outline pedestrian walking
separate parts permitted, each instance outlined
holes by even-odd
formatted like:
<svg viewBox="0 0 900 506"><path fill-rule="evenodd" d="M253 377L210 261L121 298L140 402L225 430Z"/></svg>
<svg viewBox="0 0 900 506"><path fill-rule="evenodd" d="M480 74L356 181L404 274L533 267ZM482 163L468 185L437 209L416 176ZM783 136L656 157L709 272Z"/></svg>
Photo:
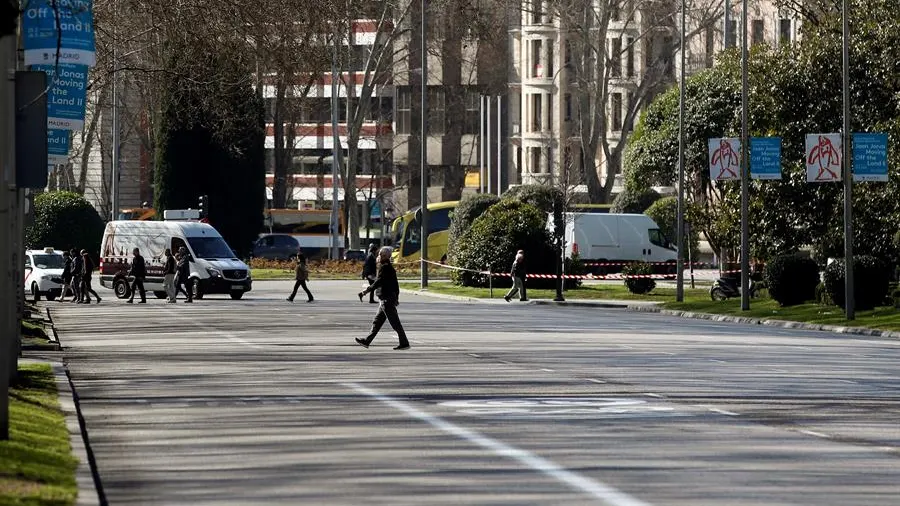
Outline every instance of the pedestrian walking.
<svg viewBox="0 0 900 506"><path fill-rule="evenodd" d="M72 277L72 259L69 251L63 251L64 262L64 266L62 274L62 289L57 302L64 302L65 298L71 289Z"/></svg>
<svg viewBox="0 0 900 506"><path fill-rule="evenodd" d="M506 302L510 302L511 298L519 294L520 296L520 301L528 301L525 290L525 282L527 275L524 254L524 250L519 250L517 253L510 272L510 275L513 281L513 286L504 297Z"/></svg>
<svg viewBox="0 0 900 506"><path fill-rule="evenodd" d="M83 299L83 303L88 304L92 303L90 295L93 294L96 299L96 303L99 304L102 300L100 296L92 289L92 273L94 269L93 263L87 251L83 249L81 251L82 266L81 287L81 292Z"/></svg>
<svg viewBox="0 0 900 506"><path fill-rule="evenodd" d="M367 255L365 259L362 274L363 279L367 280L369 287L373 284L376 278L377 272L377 255L378 247L372 242L369 246ZM376 303L374 291L369 293L369 303Z"/></svg>
<svg viewBox="0 0 900 506"><path fill-rule="evenodd" d="M73 291L73 299L69 302L76 303L82 303L82 292L81 287L82 283L83 265L82 259L77 250L73 248L69 251L72 258L72 276L71 287Z"/></svg>
<svg viewBox="0 0 900 506"><path fill-rule="evenodd" d="M172 254L171 250L167 248L164 252L165 259L164 272L164 289L167 295L167 303L173 303L177 302L175 298L177 293L175 285L176 267L176 260Z"/></svg>
<svg viewBox="0 0 900 506"><path fill-rule="evenodd" d="M378 251L378 264L375 282L357 295L361 303L366 294L375 291L380 301L379 309L374 319L369 335L365 338L356 338L355 341L363 347L368 348L386 320L397 333L399 338L399 344L393 350L405 350L411 348L396 309L399 302L399 286L396 272L390 261L392 248L385 246Z"/></svg>
<svg viewBox="0 0 900 506"><path fill-rule="evenodd" d="M190 263L192 259L186 248L187 247L181 246L176 257L176 279L175 283L176 289L175 299L178 291L184 293L187 299L186 303L193 303L193 283L190 277Z"/></svg>
<svg viewBox="0 0 900 506"><path fill-rule="evenodd" d="M307 298L306 302L313 302L313 294L311 293L306 285L307 280L309 280L309 267L306 266L306 255L304 255L302 251L297 251L297 265L294 272L294 289L291 294L287 299L288 302L294 302L294 299L297 295L297 290L302 286Z"/></svg>
<svg viewBox="0 0 900 506"><path fill-rule="evenodd" d="M141 299L139 303L146 303L146 295L144 285L144 281L146 277L146 264L144 258L141 256L139 248L133 248L133 257L128 275L128 276L133 278L131 289L131 296L126 302L130 304L134 302L135 293L139 291Z"/></svg>

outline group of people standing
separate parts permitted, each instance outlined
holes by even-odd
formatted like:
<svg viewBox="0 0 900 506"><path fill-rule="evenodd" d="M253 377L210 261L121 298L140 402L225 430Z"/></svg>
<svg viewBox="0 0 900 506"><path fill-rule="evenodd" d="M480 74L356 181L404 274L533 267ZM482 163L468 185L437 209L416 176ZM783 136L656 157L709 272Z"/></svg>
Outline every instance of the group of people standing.
<svg viewBox="0 0 900 506"><path fill-rule="evenodd" d="M93 295L98 305L103 299L92 289L92 276L94 268L94 264L87 251L81 248L80 253L75 247L70 250L63 252L64 264L62 276L63 282L63 288L58 301L65 302L68 294L73 295L69 303L90 304L92 300L90 295Z"/></svg>
<svg viewBox="0 0 900 506"><path fill-rule="evenodd" d="M186 248L182 246L174 256L169 248L165 249L164 280L163 284L168 303L175 303L179 292L185 295L187 303L193 303L193 281L190 276L190 263L192 259ZM126 302L130 304L134 302L135 295L140 294L140 303L146 303L146 292L144 284L147 275L146 262L140 252L139 248L134 248L128 276L131 280L130 291L130 297Z"/></svg>

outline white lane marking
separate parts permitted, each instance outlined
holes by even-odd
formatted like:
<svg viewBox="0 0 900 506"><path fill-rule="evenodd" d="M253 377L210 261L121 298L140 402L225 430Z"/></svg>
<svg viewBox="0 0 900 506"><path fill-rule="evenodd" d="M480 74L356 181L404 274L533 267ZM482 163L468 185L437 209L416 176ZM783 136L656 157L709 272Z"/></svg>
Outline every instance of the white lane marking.
<svg viewBox="0 0 900 506"><path fill-rule="evenodd" d="M264 349L264 347L252 343L226 331L222 331L217 333L218 334L235 343L255 349ZM192 320L189 320L189 323L196 327L205 329L208 327ZM173 315L179 315L173 309L166 308L167 312Z"/></svg>
<svg viewBox="0 0 900 506"><path fill-rule="evenodd" d="M488 437L477 432L454 424L420 410L405 402L390 397L357 383L344 383L345 386L365 395L376 399L410 416L426 423L438 429L461 438L471 443L491 451L497 455L515 460L528 467L567 484L596 498L611 506L650 506L649 504L603 483L589 478L563 468L557 464L527 451L506 444Z"/></svg>
<svg viewBox="0 0 900 506"><path fill-rule="evenodd" d="M826 434L813 431L809 430L802 429L797 432L799 432L808 435L820 438L828 439L832 438Z"/></svg>
<svg viewBox="0 0 900 506"><path fill-rule="evenodd" d="M857 384L857 382L852 380L847 380L839 379L836 381L849 384Z"/></svg>
<svg viewBox="0 0 900 506"><path fill-rule="evenodd" d="M709 408L709 411L720 414L728 416L739 416L739 414L734 412L729 411L717 408Z"/></svg>
<svg viewBox="0 0 900 506"><path fill-rule="evenodd" d="M476 358L480 358L481 357L477 354L472 353L468 353L469 356Z"/></svg>
<svg viewBox="0 0 900 506"><path fill-rule="evenodd" d="M644 393L643 395L656 398L662 398L663 396L659 394L653 393Z"/></svg>
<svg viewBox="0 0 900 506"><path fill-rule="evenodd" d="M542 367L541 371L548 372L556 372L553 369L543 368Z"/></svg>
<svg viewBox="0 0 900 506"><path fill-rule="evenodd" d="M605 384L607 383L606 381L592 378L588 378L588 381L595 383L601 384Z"/></svg>

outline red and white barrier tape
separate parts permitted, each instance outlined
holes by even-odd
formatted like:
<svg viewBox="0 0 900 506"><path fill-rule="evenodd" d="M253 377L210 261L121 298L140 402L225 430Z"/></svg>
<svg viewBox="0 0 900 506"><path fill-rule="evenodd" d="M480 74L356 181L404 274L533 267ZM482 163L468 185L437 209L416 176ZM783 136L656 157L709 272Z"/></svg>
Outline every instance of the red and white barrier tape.
<svg viewBox="0 0 900 506"><path fill-rule="evenodd" d="M568 274L560 276L565 279L609 280L640 279L670 279L671 275L654 274L644 275L627 275L619 273L619 274L596 275L590 274L578 275ZM434 266L447 269L484 275L489 275L495 277L511 277L511 274L506 272L493 272L468 269L430 261L424 261L427 263ZM555 279L558 277L554 274L526 274L527 279Z"/></svg>

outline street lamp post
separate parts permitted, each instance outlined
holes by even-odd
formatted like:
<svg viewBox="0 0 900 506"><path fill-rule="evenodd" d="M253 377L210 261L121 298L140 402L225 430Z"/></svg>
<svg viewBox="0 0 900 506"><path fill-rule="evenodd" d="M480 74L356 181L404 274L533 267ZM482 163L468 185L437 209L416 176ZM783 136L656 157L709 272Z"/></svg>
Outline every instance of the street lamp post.
<svg viewBox="0 0 900 506"><path fill-rule="evenodd" d="M421 0L421 102L420 181L421 226L420 255L421 288L425 289L428 285L428 211L427 206L428 202L427 193L428 188L427 173L427 79L428 72L427 67L426 11L426 0Z"/></svg>
<svg viewBox="0 0 900 506"><path fill-rule="evenodd" d="M679 153L678 176L677 223L677 250L676 301L682 302L684 298L684 215L685 211L684 196L685 133L684 128L685 102L685 83L686 73L685 69L686 57L685 35L686 23L686 9L685 0L681 1L681 33L680 37L681 61L679 96Z"/></svg>
<svg viewBox="0 0 900 506"><path fill-rule="evenodd" d="M851 147L852 139L850 119L849 76L849 38L850 34L849 17L849 0L843 0L842 7L842 44L843 104L843 140L842 144L844 199L844 210L845 288L845 315L847 320L855 320L853 241L854 233L852 221L852 200Z"/></svg>
<svg viewBox="0 0 900 506"><path fill-rule="evenodd" d="M750 297L749 224L749 145L748 122L749 93L748 80L748 42L747 38L748 32L747 28L748 6L747 0L742 0L742 17L741 30L742 34L741 51L742 101L741 156L741 309L745 311L750 309Z"/></svg>

